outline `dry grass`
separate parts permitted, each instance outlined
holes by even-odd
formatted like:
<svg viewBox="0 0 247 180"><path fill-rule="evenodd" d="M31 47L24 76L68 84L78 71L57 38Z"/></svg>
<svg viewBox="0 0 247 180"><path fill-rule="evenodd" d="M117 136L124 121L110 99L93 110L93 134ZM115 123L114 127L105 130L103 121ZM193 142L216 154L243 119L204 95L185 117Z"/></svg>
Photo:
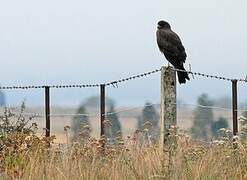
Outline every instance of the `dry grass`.
<svg viewBox="0 0 247 180"><path fill-rule="evenodd" d="M168 143L163 150L156 144L148 142L143 143L144 132L135 133L132 137L127 137L123 140L119 138L115 145L106 144L103 139L89 138L81 137L79 142L69 143L69 132L68 128L58 128L66 131L56 134L56 142L54 137L48 138L43 137L39 134L32 133L28 131L24 131L24 125L22 130L14 131L6 131L0 135L0 179L38 179L86 179L90 180L101 179L121 180L144 179L173 179L177 180L190 179L247 179L247 143L242 139L233 139L228 135L232 133L225 130L221 131L221 137L220 141L208 143L193 140L184 134L178 134L176 128L172 129L168 138ZM129 130L134 128L134 123L130 120L125 123L124 129ZM12 123L6 123L6 129L12 129ZM59 145L54 143L59 141L64 143ZM8 118L12 118L11 112ZM6 120L5 115L1 119ZM104 144L106 148L101 148ZM61 124L67 121L60 122Z"/></svg>
<svg viewBox="0 0 247 180"><path fill-rule="evenodd" d="M243 143L237 140L233 142L231 139L226 139L213 143L196 142L184 135L171 134L169 138L170 145L161 150L158 146L146 143L144 144L139 143L136 135L132 138L127 138L124 144L121 140L117 145L106 145L105 149L102 148L103 139L89 139L83 143L78 142L71 144L66 144L48 147L46 143L53 139L40 139L29 137L21 140L19 135L12 136L19 144L18 151L13 150L11 145L6 149L10 152L3 154L6 156L1 158L5 164L1 166L2 179L87 179L91 180L100 179L124 179L128 180L135 179L225 179L247 179L247 146ZM30 147L24 146L26 141L30 143Z"/></svg>

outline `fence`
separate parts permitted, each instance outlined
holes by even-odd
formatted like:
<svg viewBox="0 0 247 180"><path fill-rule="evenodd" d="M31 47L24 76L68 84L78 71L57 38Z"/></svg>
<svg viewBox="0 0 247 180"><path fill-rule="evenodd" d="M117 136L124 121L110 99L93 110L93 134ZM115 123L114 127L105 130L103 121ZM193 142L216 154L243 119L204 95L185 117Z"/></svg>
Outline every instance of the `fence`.
<svg viewBox="0 0 247 180"><path fill-rule="evenodd" d="M26 89L24 90L33 89L44 89L45 99L45 111L46 133L46 137L50 136L51 129L50 124L51 119L52 115L50 112L50 90L54 88L60 89L63 88L99 88L100 96L100 115L96 115L100 117L100 135L102 136L105 134L104 129L104 123L105 117L110 114L105 112L105 98L106 88L111 86L114 87L118 87L118 84L124 82L149 76L155 73L161 72L161 102L160 106L161 110L161 120L162 124L161 126L163 134L166 135L165 130L169 129L172 124L176 124L176 104L177 106L176 97L176 71L184 71L178 69L162 67L162 68L140 74L117 80L105 83L89 84L83 84L61 85L55 85L33 86L1 86L0 89L6 90L19 89ZM239 110L237 106L237 83L240 82L246 83L247 81L246 79L242 79L228 78L220 76L212 75L197 72L185 71L193 76L200 76L206 78L219 79L217 80L227 81L231 82L232 90L232 110L233 134L236 135L238 131L238 125L237 121L238 117L237 118ZM203 107L206 108L221 108L219 107L213 107ZM90 116L90 114L77 114L82 115ZM162 140L164 142L165 135ZM66 115L71 115L70 113Z"/></svg>

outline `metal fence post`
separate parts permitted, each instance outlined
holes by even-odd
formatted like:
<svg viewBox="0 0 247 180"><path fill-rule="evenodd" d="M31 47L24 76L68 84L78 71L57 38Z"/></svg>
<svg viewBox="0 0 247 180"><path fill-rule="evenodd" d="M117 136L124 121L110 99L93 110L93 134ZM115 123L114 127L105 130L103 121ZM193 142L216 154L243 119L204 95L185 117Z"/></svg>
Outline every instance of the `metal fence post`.
<svg viewBox="0 0 247 180"><path fill-rule="evenodd" d="M49 86L45 86L45 110L46 126L46 137L50 137L50 88Z"/></svg>
<svg viewBox="0 0 247 180"><path fill-rule="evenodd" d="M101 137L105 135L105 126L104 128L105 124L104 126L105 116L105 86L106 85L102 84L100 86L100 129L101 129L100 133Z"/></svg>
<svg viewBox="0 0 247 180"><path fill-rule="evenodd" d="M233 125L233 135L237 135L238 131L238 113L237 109L238 111L237 100L237 80L235 79L233 80L232 81L232 109Z"/></svg>
<svg viewBox="0 0 247 180"><path fill-rule="evenodd" d="M165 143L167 142L167 138L169 134L169 130L173 124L173 126L176 126L177 122L176 117L176 73L173 69L172 67L164 67L164 65L161 69L161 115L160 117L161 129L160 144L163 149Z"/></svg>

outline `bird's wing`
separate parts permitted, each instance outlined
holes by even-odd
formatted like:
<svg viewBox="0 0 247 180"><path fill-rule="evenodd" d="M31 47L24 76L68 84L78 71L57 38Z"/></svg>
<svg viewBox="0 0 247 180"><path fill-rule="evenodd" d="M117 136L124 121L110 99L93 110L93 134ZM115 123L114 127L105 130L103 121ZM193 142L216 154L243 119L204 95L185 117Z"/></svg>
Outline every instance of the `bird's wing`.
<svg viewBox="0 0 247 180"><path fill-rule="evenodd" d="M174 32L170 30L158 30L157 33L157 42L159 47L161 51L162 52L178 58L184 62L187 56L185 52L185 49L178 35Z"/></svg>

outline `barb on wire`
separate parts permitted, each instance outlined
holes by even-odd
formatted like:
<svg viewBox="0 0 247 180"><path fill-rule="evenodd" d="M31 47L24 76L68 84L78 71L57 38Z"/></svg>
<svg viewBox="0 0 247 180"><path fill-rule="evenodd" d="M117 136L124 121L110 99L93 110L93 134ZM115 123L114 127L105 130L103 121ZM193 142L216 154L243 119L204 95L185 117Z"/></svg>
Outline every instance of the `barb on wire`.
<svg viewBox="0 0 247 180"><path fill-rule="evenodd" d="M114 88L118 88L118 82L116 81L112 82L111 84Z"/></svg>
<svg viewBox="0 0 247 180"><path fill-rule="evenodd" d="M247 79L238 79L238 81L243 82L247 82Z"/></svg>

